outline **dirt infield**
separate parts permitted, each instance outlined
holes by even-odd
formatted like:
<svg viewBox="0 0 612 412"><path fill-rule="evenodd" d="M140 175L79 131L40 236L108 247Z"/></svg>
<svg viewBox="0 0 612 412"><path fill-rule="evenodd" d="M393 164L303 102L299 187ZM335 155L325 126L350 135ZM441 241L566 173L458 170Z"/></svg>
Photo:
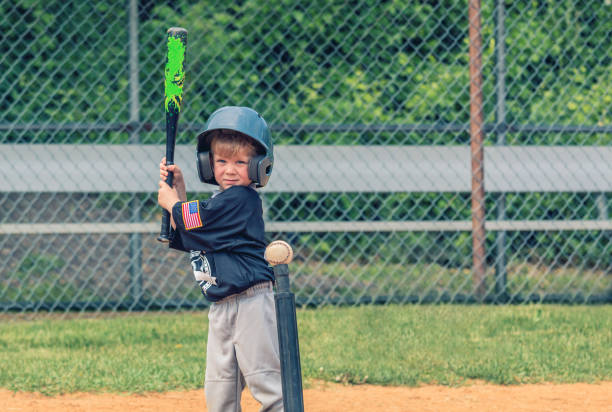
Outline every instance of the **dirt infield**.
<svg viewBox="0 0 612 412"><path fill-rule="evenodd" d="M587 411L591 412L612 411L612 382L593 384L546 384L511 386L499 386L479 383L467 386L452 388L441 386L429 386L414 388L365 385L349 386L319 382L304 391L305 411L311 412L370 411L378 412L415 411L423 412L432 411L535 411L542 412ZM15 393L0 389L0 410L8 412L19 411L70 412L127 411L131 412L206 411L203 391L192 391L142 394L96 394L80 393L49 397L41 394ZM259 410L258 403L245 391L242 404L244 412L254 412Z"/></svg>

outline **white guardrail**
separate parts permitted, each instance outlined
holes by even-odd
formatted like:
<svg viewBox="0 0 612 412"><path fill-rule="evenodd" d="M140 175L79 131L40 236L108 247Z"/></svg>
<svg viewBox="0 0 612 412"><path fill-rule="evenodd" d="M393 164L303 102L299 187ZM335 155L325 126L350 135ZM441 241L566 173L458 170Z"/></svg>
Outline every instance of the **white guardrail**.
<svg viewBox="0 0 612 412"><path fill-rule="evenodd" d="M272 178L262 192L304 193L309 192L471 192L470 151L469 146L277 146L275 150L275 164ZM157 166L166 148L160 145L134 145L6 144L0 146L0 154L5 160L0 166L0 192L120 192L149 193L157 191ZM487 192L612 192L612 147L540 146L485 146L485 188ZM277 232L438 231L470 231L470 221L375 221L337 222L321 221L317 222L266 222L266 230ZM0 234L93 233L153 233L159 230L159 223L68 223L57 224L0 224ZM494 231L612 230L612 221L605 216L600 220L567 220L487 221L484 228ZM182 167L189 191L211 192L215 186L203 184L197 179L194 146L180 145L176 147L175 162Z"/></svg>

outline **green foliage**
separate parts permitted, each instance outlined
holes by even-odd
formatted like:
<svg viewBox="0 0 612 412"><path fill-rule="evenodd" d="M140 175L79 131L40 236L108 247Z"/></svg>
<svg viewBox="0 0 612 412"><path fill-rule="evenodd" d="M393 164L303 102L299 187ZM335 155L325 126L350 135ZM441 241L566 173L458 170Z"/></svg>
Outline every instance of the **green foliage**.
<svg viewBox="0 0 612 412"><path fill-rule="evenodd" d="M286 193L264 194L267 210L267 220L275 221L471 221L470 193L310 193L306 194ZM377 255L384 261L394 263L415 263L419 261L434 262L456 268L469 266L471 257L471 235L467 232L450 232L340 233L317 233L285 234L293 244L305 250L305 255L320 260L343 257L348 261L357 256L367 259ZM588 268L602 268L612 263L610 236L604 231L585 232L507 232L507 245L510 256L526 259L538 259L544 264L554 267L572 265ZM595 220L603 218L597 205L599 194L570 193L510 193L504 195L505 220ZM488 194L485 200L488 220L497 220L499 194ZM489 262L493 264L496 258L495 233L490 231L486 244ZM612 198L607 197L608 209L612 209Z"/></svg>
<svg viewBox="0 0 612 412"><path fill-rule="evenodd" d="M298 302L305 305L316 303L353 304L377 297L380 301L404 302L457 301L474 296L474 280L471 268L471 238L466 234L459 234L454 239L455 246L447 236L438 235L440 241L427 243L429 235L411 235L408 240L415 242L413 247L398 247L389 255L390 246L385 245L378 260L374 263L365 264L359 261L344 260L329 264L330 259L316 260L312 259L307 263L297 262L292 264L293 284ZM511 258L506 266L507 272L506 294L514 302L529 300L536 296L562 296L567 300L583 301L586 296L605 296L610 293L609 275L605 272L606 264L602 264L598 269L571 268L557 269L546 266L543 262L526 263L524 259ZM326 249L321 246L322 240L317 250L319 254L330 256L342 256L343 250L325 243ZM486 286L491 298L496 293L494 268L487 271ZM447 248L453 246L453 253L444 254ZM554 263L556 258L545 255Z"/></svg>
<svg viewBox="0 0 612 412"><path fill-rule="evenodd" d="M467 35L467 3L457 0L402 2L393 1L331 2L320 0L306 4L284 0L227 2L186 1L150 1L139 6L139 41L140 119L146 123L162 122L164 43L166 28L181 25L189 30L186 65L185 108L182 121L201 124L212 111L222 105L235 104L254 106L273 124L372 124L467 123L469 114ZM0 68L2 123L113 123L129 121L129 41L127 8L106 0L89 3L53 0L40 2L18 0L0 2L2 34ZM569 124L610 125L611 44L608 40L612 15L610 6L600 1L522 1L506 2L506 97L509 121L514 124ZM464 134L450 133L407 134L394 132L349 134L317 131L276 136L281 143L442 144L467 142ZM495 120L496 40L494 2L482 2L485 115L490 123ZM36 133L11 132L4 141L31 142L126 142L125 132L93 131ZM610 144L610 135L554 135L537 133L508 136L509 142L547 144ZM141 133L141 142L158 143L164 138L161 133ZM181 134L178 138L189 142L193 136Z"/></svg>
<svg viewBox="0 0 612 412"><path fill-rule="evenodd" d="M128 78L126 24L126 9L103 2L84 3L77 1L60 1L38 2L16 0L0 2L1 15L0 28L3 33L0 50L3 57L0 61L2 100L0 98L1 122L42 124L47 123L110 123L127 119L127 92ZM14 133L7 136L8 141L57 143L62 142L117 141L118 136L111 133L63 133L50 138L49 133Z"/></svg>
<svg viewBox="0 0 612 412"><path fill-rule="evenodd" d="M12 301L16 302L25 301L32 301L43 302L53 300L60 300L65 301L73 298L78 292L77 288L73 285L69 283L63 273L66 263L58 256L49 254L29 253L19 263L14 277L21 282L18 287L9 283L4 288L0 288L0 301Z"/></svg>

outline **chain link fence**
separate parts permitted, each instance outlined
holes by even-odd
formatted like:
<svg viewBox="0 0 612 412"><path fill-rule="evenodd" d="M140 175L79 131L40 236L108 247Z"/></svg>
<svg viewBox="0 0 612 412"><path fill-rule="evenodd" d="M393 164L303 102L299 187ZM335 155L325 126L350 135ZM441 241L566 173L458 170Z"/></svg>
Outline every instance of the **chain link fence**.
<svg viewBox="0 0 612 412"><path fill-rule="evenodd" d="M161 212L156 203L157 165L164 152L163 77L166 28L179 25L189 30L184 101L179 129L177 161L194 180L188 182L189 197L209 197L212 188L195 181L194 138L215 108L227 105L249 105L263 114L272 130L277 161L269 186L262 190L269 240L283 238L293 245L296 258L289 268L298 305L379 303L472 302L518 303L533 302L599 303L612 301L612 222L610 215L612 184L612 5L609 0L484 2L472 1L235 1L60 1L0 0L0 69L0 150L3 158L0 196L0 312L139 310L193 308L207 305L192 279L188 256L156 242Z"/></svg>

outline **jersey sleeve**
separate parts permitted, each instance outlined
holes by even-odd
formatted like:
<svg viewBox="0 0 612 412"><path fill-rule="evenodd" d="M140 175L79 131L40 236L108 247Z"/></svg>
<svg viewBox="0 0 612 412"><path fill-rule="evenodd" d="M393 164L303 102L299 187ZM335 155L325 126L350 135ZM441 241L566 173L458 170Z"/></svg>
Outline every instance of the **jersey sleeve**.
<svg viewBox="0 0 612 412"><path fill-rule="evenodd" d="M240 186L235 186L225 190L218 195L204 202L196 200L187 202L178 202L173 206L172 215L176 225L176 230L172 233L170 247L182 250L200 250L207 251L231 249L233 244L238 243L248 236L248 226L251 220L258 215L261 220L261 201L256 191L251 188Z"/></svg>

